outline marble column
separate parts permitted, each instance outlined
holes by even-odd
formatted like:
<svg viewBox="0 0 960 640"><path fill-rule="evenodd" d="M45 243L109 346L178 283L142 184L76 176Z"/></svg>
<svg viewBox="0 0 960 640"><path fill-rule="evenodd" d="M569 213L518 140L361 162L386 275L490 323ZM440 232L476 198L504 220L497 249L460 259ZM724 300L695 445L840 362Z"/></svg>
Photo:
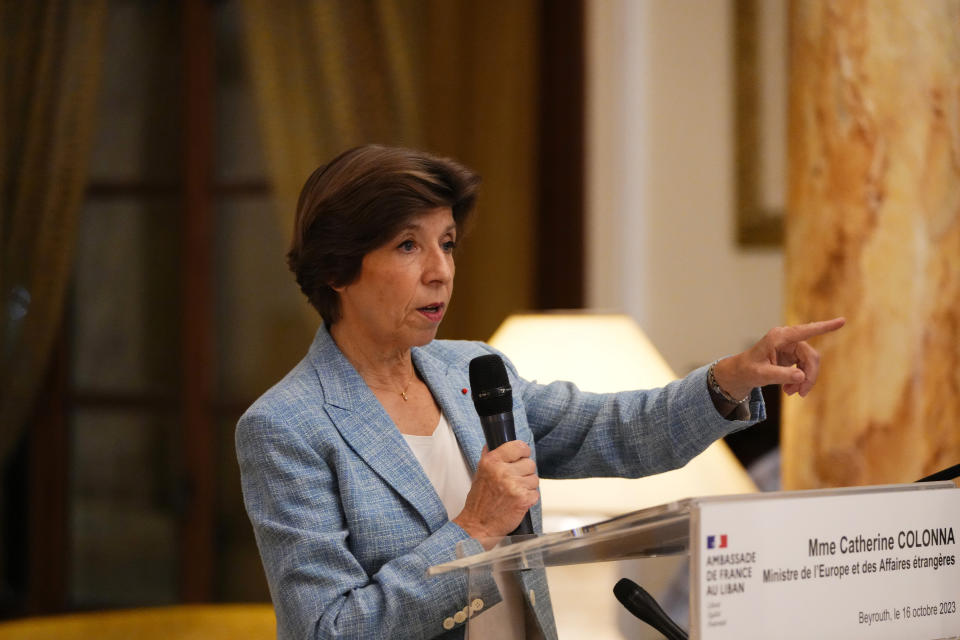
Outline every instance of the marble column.
<svg viewBox="0 0 960 640"><path fill-rule="evenodd" d="M843 315L849 320L844 330L815 342L822 355L822 382L807 399L786 398L783 413L783 481L786 489L907 482L960 461L960 0L794 0L790 12L789 187L786 229L786 317L792 323Z"/></svg>

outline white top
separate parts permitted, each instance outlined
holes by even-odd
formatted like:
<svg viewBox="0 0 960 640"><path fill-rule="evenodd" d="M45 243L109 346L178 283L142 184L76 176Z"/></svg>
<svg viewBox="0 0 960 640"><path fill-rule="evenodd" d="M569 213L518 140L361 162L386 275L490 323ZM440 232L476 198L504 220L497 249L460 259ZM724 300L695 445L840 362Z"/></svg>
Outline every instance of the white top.
<svg viewBox="0 0 960 640"><path fill-rule="evenodd" d="M451 520L463 510L466 498L472 484L471 473L450 425L441 411L438 425L430 436L419 436L403 434L403 437L419 462L440 498Z"/></svg>
<svg viewBox="0 0 960 640"><path fill-rule="evenodd" d="M462 511L472 483L472 478L469 467L450 425L441 411L439 423L431 436L402 435L434 487L451 520ZM511 637L511 629L524 629L524 604L520 589L512 575L496 572L494 577L503 601L496 606L496 614L492 616L477 615L470 623L471 638L479 639Z"/></svg>

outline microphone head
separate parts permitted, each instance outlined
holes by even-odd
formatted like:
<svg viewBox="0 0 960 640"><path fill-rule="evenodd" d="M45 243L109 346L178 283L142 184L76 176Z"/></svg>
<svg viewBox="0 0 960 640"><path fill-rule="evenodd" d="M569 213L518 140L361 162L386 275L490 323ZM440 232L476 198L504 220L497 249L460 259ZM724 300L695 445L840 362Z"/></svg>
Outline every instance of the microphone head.
<svg viewBox="0 0 960 640"><path fill-rule="evenodd" d="M621 603L625 605L631 601L635 595L639 594L639 585L627 578L621 578L615 585L613 589L615 596Z"/></svg>
<svg viewBox="0 0 960 640"><path fill-rule="evenodd" d="M617 582L613 589L614 594L624 607L634 615L659 631L669 639L688 639L688 634L673 621L662 609L653 597L639 585L626 577Z"/></svg>
<svg viewBox="0 0 960 640"><path fill-rule="evenodd" d="M505 366L501 357L494 353L474 358L469 363L469 373L472 396L477 413L483 417L512 411L512 391Z"/></svg>

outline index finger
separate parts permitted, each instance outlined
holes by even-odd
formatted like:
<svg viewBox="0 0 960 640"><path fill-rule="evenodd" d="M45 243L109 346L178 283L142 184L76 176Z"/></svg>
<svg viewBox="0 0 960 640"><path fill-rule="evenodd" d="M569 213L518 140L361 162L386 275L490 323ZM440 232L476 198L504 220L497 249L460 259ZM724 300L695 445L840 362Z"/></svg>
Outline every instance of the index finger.
<svg viewBox="0 0 960 640"><path fill-rule="evenodd" d="M842 327L845 323L845 317L838 317L833 319L792 326L784 327L782 334L786 342L800 342L816 336L834 331Z"/></svg>

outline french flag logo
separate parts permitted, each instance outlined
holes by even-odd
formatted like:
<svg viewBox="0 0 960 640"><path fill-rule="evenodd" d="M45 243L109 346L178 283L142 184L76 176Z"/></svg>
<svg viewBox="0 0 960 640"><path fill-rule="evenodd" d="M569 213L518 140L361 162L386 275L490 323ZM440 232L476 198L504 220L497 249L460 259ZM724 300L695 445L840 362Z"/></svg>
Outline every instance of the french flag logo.
<svg viewBox="0 0 960 640"><path fill-rule="evenodd" d="M727 536L725 533L720 535L707 535L707 549L722 548L726 548L728 544Z"/></svg>

